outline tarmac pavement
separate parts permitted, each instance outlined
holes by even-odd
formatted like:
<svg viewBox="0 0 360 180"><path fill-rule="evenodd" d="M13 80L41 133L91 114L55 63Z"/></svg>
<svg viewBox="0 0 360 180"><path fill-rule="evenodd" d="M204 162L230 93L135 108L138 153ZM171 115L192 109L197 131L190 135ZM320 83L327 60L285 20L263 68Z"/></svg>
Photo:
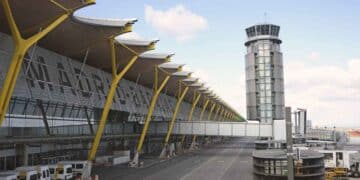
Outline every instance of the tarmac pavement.
<svg viewBox="0 0 360 180"><path fill-rule="evenodd" d="M244 138L232 138L221 144L214 144L201 147L201 149L192 152L188 152L177 156L169 160L160 161L157 157L145 157L143 160L145 164L143 168L130 168L125 165L110 167L95 167L93 170L93 174L98 174L100 180L119 180L121 179L128 180L200 180L204 179L209 180L249 180L253 179L252 166L252 152L254 149L248 147L248 141L254 141L254 139Z"/></svg>

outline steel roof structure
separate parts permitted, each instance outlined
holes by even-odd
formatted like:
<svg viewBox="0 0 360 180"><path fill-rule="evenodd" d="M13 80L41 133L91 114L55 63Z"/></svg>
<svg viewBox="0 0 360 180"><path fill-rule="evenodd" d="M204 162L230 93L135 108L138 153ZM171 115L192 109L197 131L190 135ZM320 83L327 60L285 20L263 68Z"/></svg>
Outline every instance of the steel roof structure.
<svg viewBox="0 0 360 180"><path fill-rule="evenodd" d="M21 56L33 45L36 44L42 47L80 62L113 74L113 80L112 84L117 85L122 78L129 80L146 87L155 89L152 102L149 108L149 112L141 138L146 135L146 127L150 120L153 109L156 103L157 95L161 93L163 88L167 89L167 93L179 99L179 83L188 88L188 92L183 94L183 100L192 103L192 107L204 107L205 102L213 102L212 106L208 106L202 109L213 111L217 104L217 109L222 108L222 113L228 113L226 118L234 120L239 119L241 116L233 109L216 95L195 77L191 77L191 72L182 71L183 64L169 63L173 53L167 53L163 54L146 52L154 49L158 40L125 40L117 37L122 34L132 31L132 27L137 20L135 19L100 19L85 17L75 16L74 11L81 8L95 3L94 0L85 0L81 1L69 0L39 0L35 1L13 0L3 0L0 6L0 32L7 34L11 34L14 40L15 50L11 66L10 66L5 85L1 91L0 108L1 115L0 120L1 125L8 106L22 62ZM90 159L94 158L98 146L111 104L115 86L109 90L109 95L105 105L103 114L101 118L98 132L94 141L94 147ZM220 114L219 109L215 115ZM191 119L192 113L190 113L189 120ZM141 149L141 144L137 149Z"/></svg>

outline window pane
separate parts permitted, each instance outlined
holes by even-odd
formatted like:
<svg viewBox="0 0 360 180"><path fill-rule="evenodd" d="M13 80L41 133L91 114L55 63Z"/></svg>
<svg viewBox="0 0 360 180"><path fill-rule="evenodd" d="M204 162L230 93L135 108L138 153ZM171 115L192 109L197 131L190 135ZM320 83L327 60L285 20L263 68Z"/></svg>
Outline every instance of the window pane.
<svg viewBox="0 0 360 180"><path fill-rule="evenodd" d="M266 83L271 83L271 78L270 77L266 77L265 80Z"/></svg>
<svg viewBox="0 0 360 180"><path fill-rule="evenodd" d="M271 71L267 70L269 71L265 71L265 76L271 76Z"/></svg>
<svg viewBox="0 0 360 180"><path fill-rule="evenodd" d="M267 57L264 57L265 63L272 63L270 61L270 57L269 56L265 56Z"/></svg>
<svg viewBox="0 0 360 180"><path fill-rule="evenodd" d="M265 111L261 111L261 117L265 117Z"/></svg>
<svg viewBox="0 0 360 180"><path fill-rule="evenodd" d="M264 48L265 50L269 50L270 48L270 44L266 44L268 43L264 44Z"/></svg>
<svg viewBox="0 0 360 180"><path fill-rule="evenodd" d="M259 51L264 49L264 47L262 43L261 43L257 45L259 46L258 47Z"/></svg>
<svg viewBox="0 0 360 180"><path fill-rule="evenodd" d="M268 63L264 65L265 69L270 70L272 69L271 64Z"/></svg>
<svg viewBox="0 0 360 180"><path fill-rule="evenodd" d="M265 91L260 91L260 96L265 96L265 94L266 96Z"/></svg>
<svg viewBox="0 0 360 180"><path fill-rule="evenodd" d="M272 105L270 104L266 104L266 109L272 111Z"/></svg>
<svg viewBox="0 0 360 180"><path fill-rule="evenodd" d="M266 84L266 90L271 90L271 84Z"/></svg>
<svg viewBox="0 0 360 180"><path fill-rule="evenodd" d="M263 50L259 50L258 53L259 56L264 56L264 51Z"/></svg>
<svg viewBox="0 0 360 180"><path fill-rule="evenodd" d="M265 76L265 71L260 71L259 69L258 74L258 76L262 77Z"/></svg>
<svg viewBox="0 0 360 180"><path fill-rule="evenodd" d="M260 91L261 90L265 90L265 85L263 84L259 84Z"/></svg>
<svg viewBox="0 0 360 180"><path fill-rule="evenodd" d="M266 116L268 117L272 117L272 111L266 111Z"/></svg>
<svg viewBox="0 0 360 180"><path fill-rule="evenodd" d="M257 57L257 63L259 64L260 63L264 63L264 57Z"/></svg>
<svg viewBox="0 0 360 180"><path fill-rule="evenodd" d="M260 103L265 103L265 98L260 98Z"/></svg>
<svg viewBox="0 0 360 180"><path fill-rule="evenodd" d="M271 90L267 90L266 93L267 96L272 96L272 91Z"/></svg>
<svg viewBox="0 0 360 180"><path fill-rule="evenodd" d="M266 99L266 103L271 103L271 97L267 97Z"/></svg>
<svg viewBox="0 0 360 180"><path fill-rule="evenodd" d="M259 64L259 68L260 70L264 70L265 69L265 65L263 64Z"/></svg>

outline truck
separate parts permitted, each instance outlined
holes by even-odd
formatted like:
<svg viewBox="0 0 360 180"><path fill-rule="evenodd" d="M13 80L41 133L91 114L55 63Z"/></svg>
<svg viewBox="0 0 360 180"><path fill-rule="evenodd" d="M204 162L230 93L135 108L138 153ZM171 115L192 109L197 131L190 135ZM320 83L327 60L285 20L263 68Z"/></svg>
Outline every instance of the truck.
<svg viewBox="0 0 360 180"><path fill-rule="evenodd" d="M324 163L326 171L335 173L337 177L338 176L345 176L356 177L360 177L359 162L360 164L360 154L358 151L342 150L319 150L317 151L323 154L324 154Z"/></svg>

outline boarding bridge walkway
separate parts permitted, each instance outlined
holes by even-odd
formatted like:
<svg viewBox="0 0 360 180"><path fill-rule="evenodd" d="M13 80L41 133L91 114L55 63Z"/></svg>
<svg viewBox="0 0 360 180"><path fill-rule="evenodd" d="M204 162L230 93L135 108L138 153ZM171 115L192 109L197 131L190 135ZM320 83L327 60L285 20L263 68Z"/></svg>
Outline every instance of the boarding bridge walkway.
<svg viewBox="0 0 360 180"><path fill-rule="evenodd" d="M278 132L274 134L273 125L269 123L260 123L238 122L234 122L212 121L195 121L189 122L183 121L179 121L175 123L174 128L172 132L173 135L186 135L209 136L217 136L240 137L273 137L277 134L284 130L285 133L285 129L279 129ZM166 134L168 129L169 123L167 122L153 122L149 129L149 134ZM280 125L282 121L279 123L275 123L274 126Z"/></svg>

